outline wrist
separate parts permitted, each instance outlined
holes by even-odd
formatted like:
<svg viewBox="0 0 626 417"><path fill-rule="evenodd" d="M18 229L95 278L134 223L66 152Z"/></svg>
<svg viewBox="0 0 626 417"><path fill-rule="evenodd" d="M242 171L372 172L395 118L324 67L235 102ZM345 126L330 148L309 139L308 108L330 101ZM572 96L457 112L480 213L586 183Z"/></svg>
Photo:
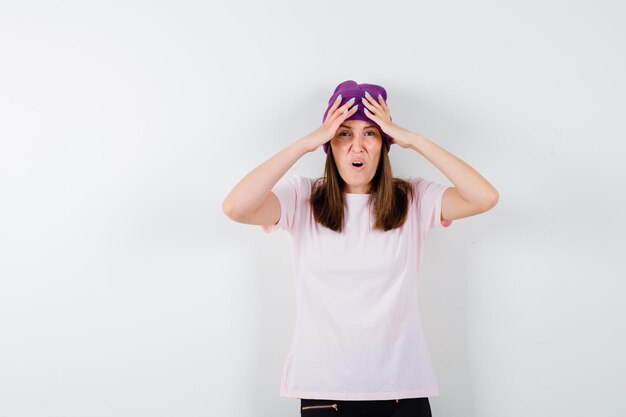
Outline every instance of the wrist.
<svg viewBox="0 0 626 417"><path fill-rule="evenodd" d="M308 135L297 140L291 145L300 156L302 156L308 153L312 152L317 148L311 148L310 139L309 141Z"/></svg>
<svg viewBox="0 0 626 417"><path fill-rule="evenodd" d="M427 139L422 135L412 132L411 131L410 139L410 143L409 147L414 150L421 153L421 149L423 149L424 144L428 142L428 139Z"/></svg>

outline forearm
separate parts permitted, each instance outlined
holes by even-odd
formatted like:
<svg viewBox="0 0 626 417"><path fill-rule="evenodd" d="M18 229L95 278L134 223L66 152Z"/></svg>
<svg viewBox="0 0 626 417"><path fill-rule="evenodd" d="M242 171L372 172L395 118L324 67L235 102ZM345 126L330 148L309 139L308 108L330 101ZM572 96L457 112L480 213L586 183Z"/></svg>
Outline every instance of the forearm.
<svg viewBox="0 0 626 417"><path fill-rule="evenodd" d="M410 131L410 148L420 153L442 172L454 185L463 198L468 202L476 205L482 207L495 203L499 197L497 190L483 177L474 169L462 160L438 145L423 136Z"/></svg>
<svg viewBox="0 0 626 417"><path fill-rule="evenodd" d="M240 216L255 211L263 202L273 187L285 174L307 151L302 139L294 142L255 168L246 175L237 183L224 200L222 205L224 212L234 217Z"/></svg>

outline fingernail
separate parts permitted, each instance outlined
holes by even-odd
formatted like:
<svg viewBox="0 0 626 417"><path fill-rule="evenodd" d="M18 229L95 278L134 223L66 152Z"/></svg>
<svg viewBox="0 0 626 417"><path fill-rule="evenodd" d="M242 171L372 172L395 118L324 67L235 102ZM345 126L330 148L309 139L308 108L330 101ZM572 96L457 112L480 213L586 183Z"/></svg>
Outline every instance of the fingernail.
<svg viewBox="0 0 626 417"><path fill-rule="evenodd" d="M354 97L350 99L349 102L354 102L355 98Z"/></svg>
<svg viewBox="0 0 626 417"><path fill-rule="evenodd" d="M381 94L378 94L378 98L381 99L382 99L382 98Z"/></svg>
<svg viewBox="0 0 626 417"><path fill-rule="evenodd" d="M369 91L365 91L365 95L368 96L369 96L371 95L367 92Z"/></svg>
<svg viewBox="0 0 626 417"><path fill-rule="evenodd" d="M336 99L336 100L340 100L341 98L341 94L339 94Z"/></svg>

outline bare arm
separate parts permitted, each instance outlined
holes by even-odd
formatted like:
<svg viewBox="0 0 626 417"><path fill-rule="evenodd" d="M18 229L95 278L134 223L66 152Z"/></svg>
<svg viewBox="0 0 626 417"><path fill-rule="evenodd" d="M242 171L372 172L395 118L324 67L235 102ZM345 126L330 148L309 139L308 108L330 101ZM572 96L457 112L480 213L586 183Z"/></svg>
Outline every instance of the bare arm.
<svg viewBox="0 0 626 417"><path fill-rule="evenodd" d="M241 223L261 225L267 225L276 224L280 217L280 205L278 199L271 191L274 186L295 163L305 154L313 151L333 138L338 128L342 122L356 112L357 106L347 109L354 103L349 101L342 106L338 107L341 100L337 99L330 109L322 126L306 136L294 142L251 171L235 185L222 203L223 212L231 219Z"/></svg>
<svg viewBox="0 0 626 417"><path fill-rule="evenodd" d="M274 224L279 220L280 212L280 207L277 197L270 191L273 187L284 175L302 156L308 152L304 140L307 138L302 138L291 144L251 171L235 185L223 202L222 207L225 214L234 221L250 224L267 225Z"/></svg>

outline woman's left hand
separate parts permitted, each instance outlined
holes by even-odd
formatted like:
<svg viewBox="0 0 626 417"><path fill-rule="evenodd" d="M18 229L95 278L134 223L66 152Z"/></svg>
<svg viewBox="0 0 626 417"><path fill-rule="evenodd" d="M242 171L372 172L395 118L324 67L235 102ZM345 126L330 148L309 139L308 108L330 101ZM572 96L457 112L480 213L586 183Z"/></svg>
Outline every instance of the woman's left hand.
<svg viewBox="0 0 626 417"><path fill-rule="evenodd" d="M366 98L362 100L363 105L365 106L364 113L380 126L383 131L392 138L391 144L397 144L402 147L407 149L411 144L411 132L399 126L392 122L389 109L383 98L379 94L377 102L370 94L365 94Z"/></svg>

